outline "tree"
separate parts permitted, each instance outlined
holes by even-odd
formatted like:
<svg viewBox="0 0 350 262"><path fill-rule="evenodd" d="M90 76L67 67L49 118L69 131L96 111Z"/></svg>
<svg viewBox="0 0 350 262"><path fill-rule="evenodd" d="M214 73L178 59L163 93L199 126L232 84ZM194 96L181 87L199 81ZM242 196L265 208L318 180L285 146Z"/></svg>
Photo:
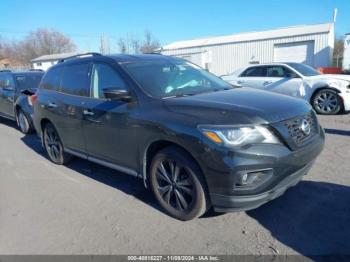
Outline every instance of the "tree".
<svg viewBox="0 0 350 262"><path fill-rule="evenodd" d="M339 37L336 37L334 44L334 50L333 55L336 59L336 57L341 57L343 56L344 48L344 39L345 38L337 36Z"/></svg>
<svg viewBox="0 0 350 262"><path fill-rule="evenodd" d="M344 49L344 38L339 36L338 35L335 39L334 45L333 56L334 65L338 67L339 67L341 62L341 58L343 57Z"/></svg>
<svg viewBox="0 0 350 262"><path fill-rule="evenodd" d="M160 44L158 40L154 38L153 34L148 30L146 30L144 34L144 40L142 46L140 47L140 51L143 53L151 53L155 51L156 49L160 48Z"/></svg>
<svg viewBox="0 0 350 262"><path fill-rule="evenodd" d="M123 54L127 53L127 51L126 42L124 38L119 38L118 42L119 52Z"/></svg>
<svg viewBox="0 0 350 262"><path fill-rule="evenodd" d="M52 29L48 29L40 28L35 31L30 32L22 41L16 42L7 42L2 44L1 51L2 55L8 58L13 59L20 62L24 64L29 64L31 60L35 58L43 55L59 53L72 52L76 50L76 46L68 37L61 33Z"/></svg>

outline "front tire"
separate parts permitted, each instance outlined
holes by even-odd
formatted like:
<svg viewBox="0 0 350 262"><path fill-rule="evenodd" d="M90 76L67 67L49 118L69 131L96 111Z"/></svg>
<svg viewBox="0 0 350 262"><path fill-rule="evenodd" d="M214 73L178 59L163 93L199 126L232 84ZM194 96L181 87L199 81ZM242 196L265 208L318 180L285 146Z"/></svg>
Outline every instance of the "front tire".
<svg viewBox="0 0 350 262"><path fill-rule="evenodd" d="M319 91L313 96L312 103L312 105L316 112L320 114L327 115L334 115L339 113L342 109L342 105L341 100L337 92L331 89L323 89Z"/></svg>
<svg viewBox="0 0 350 262"><path fill-rule="evenodd" d="M158 202L169 215L180 220L187 221L202 215L209 209L206 186L200 169L197 164L187 153L180 149L172 146L161 150L153 159L150 168L149 178L150 180L150 186Z"/></svg>
<svg viewBox="0 0 350 262"><path fill-rule="evenodd" d="M71 160L72 156L64 152L64 150L63 145L59 136L55 128L51 123L47 123L44 127L43 132L43 138L44 146L51 161L56 164L61 165L68 163Z"/></svg>
<svg viewBox="0 0 350 262"><path fill-rule="evenodd" d="M28 134L33 133L34 129L32 125L32 123L29 118L23 111L22 109L18 109L16 113L16 120L19 130L24 134Z"/></svg>

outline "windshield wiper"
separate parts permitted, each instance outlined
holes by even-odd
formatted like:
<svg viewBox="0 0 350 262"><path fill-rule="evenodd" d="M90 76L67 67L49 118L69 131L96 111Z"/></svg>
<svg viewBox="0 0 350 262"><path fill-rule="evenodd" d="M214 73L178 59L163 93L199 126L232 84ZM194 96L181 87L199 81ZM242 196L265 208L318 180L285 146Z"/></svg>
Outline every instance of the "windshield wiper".
<svg viewBox="0 0 350 262"><path fill-rule="evenodd" d="M182 94L175 94L177 95L163 97L163 99L173 98L177 98L191 96L198 94L196 93L186 93Z"/></svg>

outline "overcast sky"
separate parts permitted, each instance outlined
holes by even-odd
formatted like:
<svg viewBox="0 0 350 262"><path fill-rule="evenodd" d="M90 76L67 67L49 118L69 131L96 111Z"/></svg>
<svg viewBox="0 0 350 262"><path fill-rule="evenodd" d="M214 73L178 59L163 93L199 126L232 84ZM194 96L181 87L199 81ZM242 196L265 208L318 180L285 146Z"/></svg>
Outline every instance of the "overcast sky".
<svg viewBox="0 0 350 262"><path fill-rule="evenodd" d="M242 32L264 30L296 25L332 22L333 8L338 7L338 15L335 30L338 35L343 35L350 32L350 0L307 0L302 1L246 0L175 0L171 1L161 0L122 0L76 1L61 0L57 1L49 0L44 1L40 0L31 1L19 0L0 0L0 35L7 40L22 38L26 33L39 27L54 28L71 37L81 51L98 51L100 36L103 34L108 37L112 51L117 52L117 41L119 37L124 36L129 32L135 35L141 35L145 29L150 29L163 45L174 41L230 34Z"/></svg>

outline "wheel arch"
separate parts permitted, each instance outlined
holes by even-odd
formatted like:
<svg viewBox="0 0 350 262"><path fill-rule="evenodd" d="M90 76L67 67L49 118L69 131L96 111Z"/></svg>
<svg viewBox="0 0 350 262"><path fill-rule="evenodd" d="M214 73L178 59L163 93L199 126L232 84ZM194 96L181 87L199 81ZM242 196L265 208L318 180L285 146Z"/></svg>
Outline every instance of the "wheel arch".
<svg viewBox="0 0 350 262"><path fill-rule="evenodd" d="M317 87L313 92L310 98L310 104L312 104L314 97L318 92L325 89L329 89L334 91L339 94L340 92L339 90L335 88L328 85L322 85L324 86Z"/></svg>
<svg viewBox="0 0 350 262"><path fill-rule="evenodd" d="M195 158L193 153L184 146L177 142L176 142L169 140L163 139L159 139L161 140L155 140L149 143L145 150L144 151L142 157L142 178L144 182L145 187L147 188L148 186L147 182L148 180L148 171L152 160L157 153L161 150L167 147L174 146L187 153L198 166L201 172L203 173L203 170L199 162Z"/></svg>

